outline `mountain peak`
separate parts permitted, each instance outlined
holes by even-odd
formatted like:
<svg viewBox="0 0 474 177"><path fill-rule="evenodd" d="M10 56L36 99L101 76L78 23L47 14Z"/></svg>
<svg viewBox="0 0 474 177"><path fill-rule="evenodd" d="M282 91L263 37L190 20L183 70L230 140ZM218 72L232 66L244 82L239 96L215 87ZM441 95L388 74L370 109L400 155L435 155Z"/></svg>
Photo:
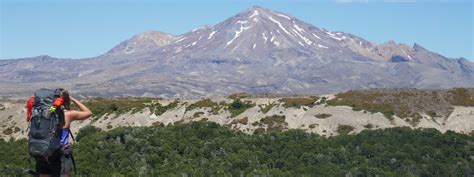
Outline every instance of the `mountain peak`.
<svg viewBox="0 0 474 177"><path fill-rule="evenodd" d="M263 10L267 10L259 6L255 5L253 6L246 10L249 10L247 11L258 10L256 11Z"/></svg>
<svg viewBox="0 0 474 177"><path fill-rule="evenodd" d="M277 16L285 18L289 20L293 19L288 15L283 14L278 12L273 11L269 9L263 8L259 6L254 6L250 8L245 10L239 14L239 16L243 16L248 18L249 19L261 17L266 17Z"/></svg>
<svg viewBox="0 0 474 177"><path fill-rule="evenodd" d="M155 49L169 44L175 39L175 37L169 34L163 32L152 30L151 30L136 35L129 39L123 42L111 49L108 53L108 54L115 53L131 53L143 50L151 49Z"/></svg>
<svg viewBox="0 0 474 177"><path fill-rule="evenodd" d="M414 43L413 48L415 50L426 50L426 49L417 43Z"/></svg>
<svg viewBox="0 0 474 177"><path fill-rule="evenodd" d="M253 13L254 11L263 12L267 12L271 11L271 10L263 8L264 7L257 6L253 6L243 11L243 13L250 13L248 12Z"/></svg>
<svg viewBox="0 0 474 177"><path fill-rule="evenodd" d="M220 23L208 28L197 28L188 33L184 34L174 41L172 45L161 51L173 51L174 54L185 55L196 55L197 51L205 51L205 55L212 54L220 55L224 53L229 56L251 58L255 59L268 57L271 52L281 51L285 50L303 52L306 54L317 52L319 56L329 56L331 53L338 52L338 55L345 55L340 58L349 58L351 52L343 48L343 41L348 40L352 37L349 33L333 32L315 27L296 18L285 14L267 9L257 6L253 6L231 17Z"/></svg>
<svg viewBox="0 0 474 177"><path fill-rule="evenodd" d="M230 48L247 46L252 49L264 47L264 48L269 49L277 47L286 48L298 46L299 47L308 47L315 44L312 40L316 38L314 34L310 34L310 29L312 26L306 24L288 15L267 9L258 6L254 6L248 9L247 9L233 17L232 17L220 24L216 25L216 27L222 29L219 31L226 31L230 33L224 36L230 38L225 46Z"/></svg>
<svg viewBox="0 0 474 177"><path fill-rule="evenodd" d="M154 30L148 30L150 31L146 31L139 34L136 36L145 37L154 38L151 36L166 36L171 37L173 36L167 33L162 32Z"/></svg>

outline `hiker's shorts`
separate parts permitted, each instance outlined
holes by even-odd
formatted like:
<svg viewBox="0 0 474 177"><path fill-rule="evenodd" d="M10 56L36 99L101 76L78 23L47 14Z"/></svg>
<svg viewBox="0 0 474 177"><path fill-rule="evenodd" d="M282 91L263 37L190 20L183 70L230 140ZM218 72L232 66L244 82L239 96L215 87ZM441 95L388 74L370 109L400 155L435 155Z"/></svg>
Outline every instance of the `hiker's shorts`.
<svg viewBox="0 0 474 177"><path fill-rule="evenodd" d="M72 162L72 160L69 156L69 158L62 156L61 159L61 175L69 175L71 172L73 167Z"/></svg>
<svg viewBox="0 0 474 177"><path fill-rule="evenodd" d="M64 149L62 149L62 154L60 158L61 164L61 175L69 175L71 172L73 167L72 156L72 150L69 145Z"/></svg>
<svg viewBox="0 0 474 177"><path fill-rule="evenodd" d="M60 175L61 167L61 162L59 158L58 159L52 160L48 162L47 161L39 160L36 161L36 172L40 174L56 176L58 176Z"/></svg>
<svg viewBox="0 0 474 177"><path fill-rule="evenodd" d="M70 148L65 148L67 149L63 149L61 154L59 158L52 160L48 162L40 160L36 161L36 172L40 174L56 176L61 176L70 175L73 167L72 158L71 159L72 153L72 152Z"/></svg>

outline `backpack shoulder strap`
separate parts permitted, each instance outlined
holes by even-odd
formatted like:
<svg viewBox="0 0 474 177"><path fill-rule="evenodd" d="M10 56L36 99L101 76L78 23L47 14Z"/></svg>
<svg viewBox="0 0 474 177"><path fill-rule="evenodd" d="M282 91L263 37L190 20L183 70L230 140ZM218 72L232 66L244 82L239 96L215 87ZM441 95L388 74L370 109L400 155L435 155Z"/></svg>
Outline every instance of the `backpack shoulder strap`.
<svg viewBox="0 0 474 177"><path fill-rule="evenodd" d="M72 133L71 128L69 128L69 133L73 141L75 142L75 139L73 134Z"/></svg>
<svg viewBox="0 0 474 177"><path fill-rule="evenodd" d="M73 153L71 153L71 160L73 165L74 171L74 173L77 174L76 167L76 165ZM75 139L73 134L72 133L71 128L69 128L69 134L74 142L75 142Z"/></svg>
<svg viewBox="0 0 474 177"><path fill-rule="evenodd" d="M73 154L71 152L71 159L73 166L75 175L76 173L77 175L76 166L75 159Z"/></svg>

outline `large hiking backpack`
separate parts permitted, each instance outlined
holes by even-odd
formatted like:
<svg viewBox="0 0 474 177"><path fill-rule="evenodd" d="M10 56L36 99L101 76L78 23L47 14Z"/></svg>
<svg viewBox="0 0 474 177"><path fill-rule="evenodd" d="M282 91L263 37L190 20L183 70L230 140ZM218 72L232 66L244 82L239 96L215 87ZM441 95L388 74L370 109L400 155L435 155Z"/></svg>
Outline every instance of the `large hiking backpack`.
<svg viewBox="0 0 474 177"><path fill-rule="evenodd" d="M63 101L59 94L61 94L59 89L54 90L46 89L39 89L34 92L33 103L31 111L31 117L29 121L29 127L28 140L29 154L37 160L49 161L55 158L59 157L61 146L60 142L61 134L61 130L64 124L64 114Z"/></svg>

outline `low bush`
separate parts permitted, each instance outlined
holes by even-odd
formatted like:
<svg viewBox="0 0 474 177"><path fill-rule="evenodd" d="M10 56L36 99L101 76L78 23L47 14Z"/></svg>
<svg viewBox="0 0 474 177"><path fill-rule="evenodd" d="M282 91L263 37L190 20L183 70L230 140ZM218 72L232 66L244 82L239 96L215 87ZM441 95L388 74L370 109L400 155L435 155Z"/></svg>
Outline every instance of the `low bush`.
<svg viewBox="0 0 474 177"><path fill-rule="evenodd" d="M260 109L260 111L264 114L265 114L271 110L276 104L272 103L270 103L268 104L258 105Z"/></svg>
<svg viewBox="0 0 474 177"><path fill-rule="evenodd" d="M242 102L240 99L233 99L235 100L231 103L227 105L226 104L226 109L231 113L231 117L235 117L246 111L248 109L256 106L257 105L249 101Z"/></svg>
<svg viewBox="0 0 474 177"><path fill-rule="evenodd" d="M210 99L203 99L191 104L190 105L186 107L186 111L192 110L198 108L209 108L213 109L210 111L215 114L217 114L219 110L221 110L223 106L220 104L215 102Z"/></svg>
<svg viewBox="0 0 474 177"><path fill-rule="evenodd" d="M315 117L321 119L325 119L332 116L331 114L323 113L315 115Z"/></svg>
<svg viewBox="0 0 474 177"><path fill-rule="evenodd" d="M288 124L285 120L285 116L283 115L271 115L273 116L268 116L261 119L260 122L261 123L267 125L266 131L269 132L276 132L284 130Z"/></svg>
<svg viewBox="0 0 474 177"><path fill-rule="evenodd" d="M348 134L355 129L353 126L347 125L338 125L337 132L340 135L344 135Z"/></svg>
<svg viewBox="0 0 474 177"><path fill-rule="evenodd" d="M288 108L294 107L295 108L299 108L303 106L307 106L310 107L314 106L316 101L319 100L319 97L315 96L307 98L304 97L290 98L283 98L278 101L283 103L283 107Z"/></svg>

